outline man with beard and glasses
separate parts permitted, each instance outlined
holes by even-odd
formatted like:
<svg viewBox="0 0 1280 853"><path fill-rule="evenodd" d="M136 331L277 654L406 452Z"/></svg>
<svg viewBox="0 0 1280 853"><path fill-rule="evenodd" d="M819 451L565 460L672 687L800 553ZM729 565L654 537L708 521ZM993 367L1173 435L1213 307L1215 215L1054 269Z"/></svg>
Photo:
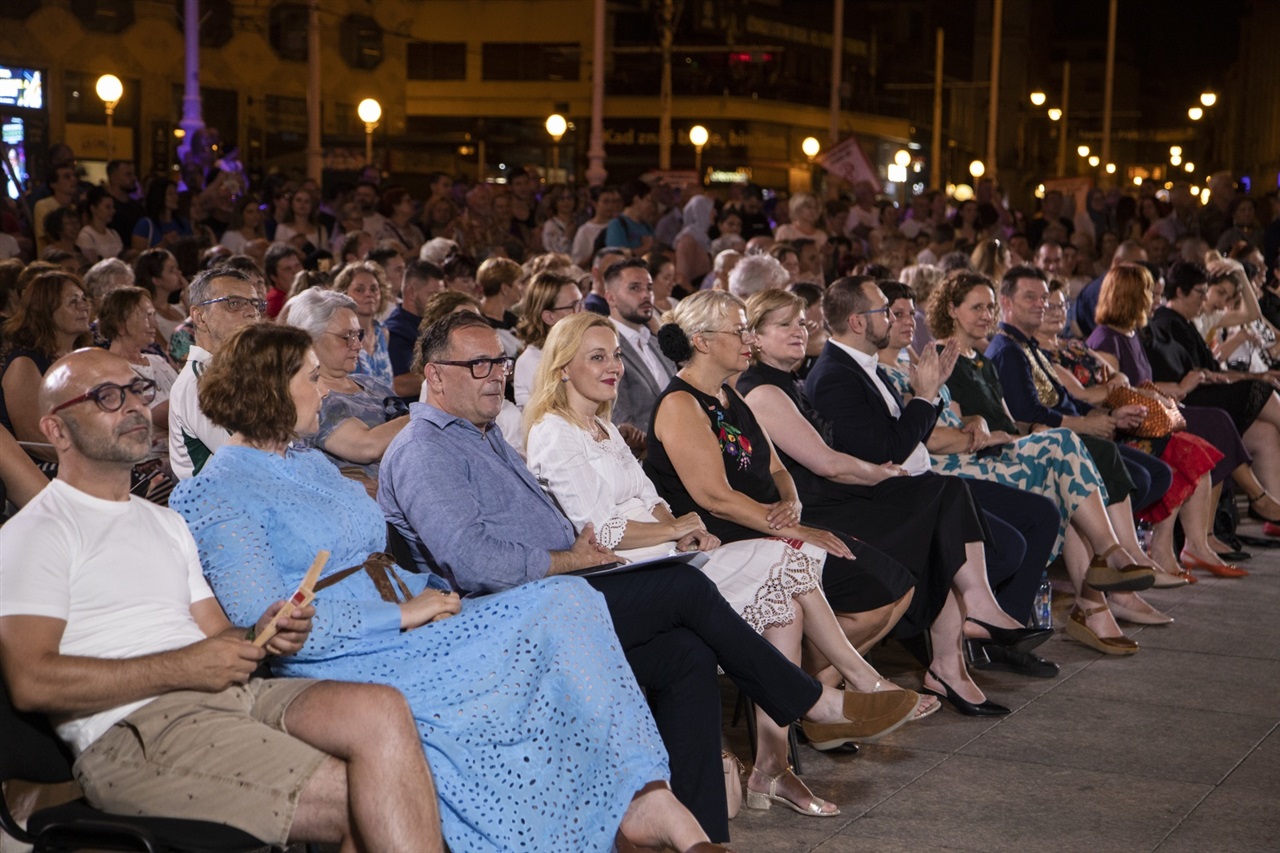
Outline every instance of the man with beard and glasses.
<svg viewBox="0 0 1280 853"><path fill-rule="evenodd" d="M220 821L280 847L298 840L342 844L342 848L443 850L435 792L408 704L391 688L324 681L251 678L266 654L295 654L306 641L315 608L275 601L250 629L232 626L203 577L195 543L179 515L129 494L131 467L150 453L151 428L147 405L154 397L155 383L135 377L127 360L101 350L76 350L51 366L39 391L40 429L59 454L59 475L0 531L0 665L15 709L49 715L77 758L73 772L91 804L113 812ZM280 630L261 648L250 640L274 623Z"/></svg>
<svg viewBox="0 0 1280 853"><path fill-rule="evenodd" d="M617 400L613 409L613 422L618 425L628 424L643 432L648 430L655 403L667 386L676 369L675 365L662 354L650 326L654 313L654 289L650 272L644 259L633 258L615 263L604 272L605 296L610 308L610 317L618 333L625 370L619 383ZM624 436L631 445L632 440L624 430Z"/></svg>

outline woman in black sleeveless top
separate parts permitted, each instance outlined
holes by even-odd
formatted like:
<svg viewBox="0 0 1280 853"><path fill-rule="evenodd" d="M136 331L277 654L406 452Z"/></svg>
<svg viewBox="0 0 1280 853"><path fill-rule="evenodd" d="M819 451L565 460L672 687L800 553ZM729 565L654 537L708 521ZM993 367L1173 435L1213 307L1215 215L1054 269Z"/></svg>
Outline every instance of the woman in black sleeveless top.
<svg viewBox="0 0 1280 853"><path fill-rule="evenodd" d="M674 514L697 512L711 532L725 542L776 536L823 560L823 588L792 599L793 623L773 628L770 641L799 663L802 635L820 648L851 689L864 694L897 687L882 679L849 642L846 622L854 625L861 641L870 643L884 634L909 603L913 581L907 570L873 548L834 533L801 524L794 486L772 453L770 443L739 396L724 382L730 373L716 371L745 350L745 321L739 300L721 291L702 291L680 302L672 316L699 319L692 343L678 326L665 326L659 335L665 353L678 362L689 361L694 346L700 353L673 380L657 402L649 433L645 470ZM764 741L748 785L748 804L778 802L812 815L812 795L786 765L785 731L780 730L765 750ZM916 717L935 711L938 704L924 699L917 706ZM757 714L758 727L772 724ZM703 363L712 364L709 370L697 369Z"/></svg>

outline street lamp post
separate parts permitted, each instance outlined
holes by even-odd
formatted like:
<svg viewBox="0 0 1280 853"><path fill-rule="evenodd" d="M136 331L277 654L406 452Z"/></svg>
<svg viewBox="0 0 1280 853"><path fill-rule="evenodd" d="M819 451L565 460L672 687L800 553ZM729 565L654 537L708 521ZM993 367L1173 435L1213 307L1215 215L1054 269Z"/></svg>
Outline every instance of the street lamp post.
<svg viewBox="0 0 1280 853"><path fill-rule="evenodd" d="M694 125L688 132L689 139L695 148L695 171L698 176L700 186L705 183L702 173L702 151L709 139L709 133L706 128L700 125Z"/></svg>
<svg viewBox="0 0 1280 853"><path fill-rule="evenodd" d="M376 99L368 98L361 101L357 107L357 115L365 125L366 137L365 157L367 166L373 164L373 132L377 127L382 114L382 109L380 104Z"/></svg>
<svg viewBox="0 0 1280 853"><path fill-rule="evenodd" d="M805 138L801 144L801 149L807 159L808 165L810 190L812 191L813 187L813 163L814 159L820 150L820 142L814 137L810 136Z"/></svg>
<svg viewBox="0 0 1280 853"><path fill-rule="evenodd" d="M119 78L111 74L105 74L98 78L95 88L97 96L103 101L106 115L107 153L108 162L114 158L113 133L113 117L114 111L123 93L123 86Z"/></svg>
<svg viewBox="0 0 1280 853"><path fill-rule="evenodd" d="M545 127L548 133L553 139L554 144L552 149L553 163L553 170L558 173L560 169L560 151L559 144L562 137L567 130L567 121L561 114L552 114L546 119Z"/></svg>

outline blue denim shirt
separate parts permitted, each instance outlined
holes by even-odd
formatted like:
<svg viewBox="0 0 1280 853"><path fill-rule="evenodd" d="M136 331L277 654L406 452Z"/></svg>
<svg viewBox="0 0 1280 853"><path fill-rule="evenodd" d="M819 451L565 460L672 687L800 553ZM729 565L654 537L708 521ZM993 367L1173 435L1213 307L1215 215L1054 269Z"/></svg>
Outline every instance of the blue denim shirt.
<svg viewBox="0 0 1280 853"><path fill-rule="evenodd" d="M405 536L420 566L442 575L460 592L492 593L545 577L550 569L550 551L568 550L576 538L573 526L544 493L495 423L482 431L471 423L423 402L410 406L410 422L391 443L383 457L380 471L378 501L388 521Z"/></svg>

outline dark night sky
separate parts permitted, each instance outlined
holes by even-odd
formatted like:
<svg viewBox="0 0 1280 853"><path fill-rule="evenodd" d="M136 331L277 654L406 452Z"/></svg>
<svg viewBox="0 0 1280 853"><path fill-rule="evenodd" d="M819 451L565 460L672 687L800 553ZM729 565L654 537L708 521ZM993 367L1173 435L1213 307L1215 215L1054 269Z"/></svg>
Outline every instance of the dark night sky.
<svg viewBox="0 0 1280 853"><path fill-rule="evenodd" d="M1175 121L1206 87L1222 93L1228 81L1228 73L1238 54L1240 21L1247 10L1247 0L1119 0L1117 22L1118 53L1128 52L1141 70L1144 118L1158 122ZM1056 36L1065 39L1095 39L1106 46L1108 0L1052 0Z"/></svg>

